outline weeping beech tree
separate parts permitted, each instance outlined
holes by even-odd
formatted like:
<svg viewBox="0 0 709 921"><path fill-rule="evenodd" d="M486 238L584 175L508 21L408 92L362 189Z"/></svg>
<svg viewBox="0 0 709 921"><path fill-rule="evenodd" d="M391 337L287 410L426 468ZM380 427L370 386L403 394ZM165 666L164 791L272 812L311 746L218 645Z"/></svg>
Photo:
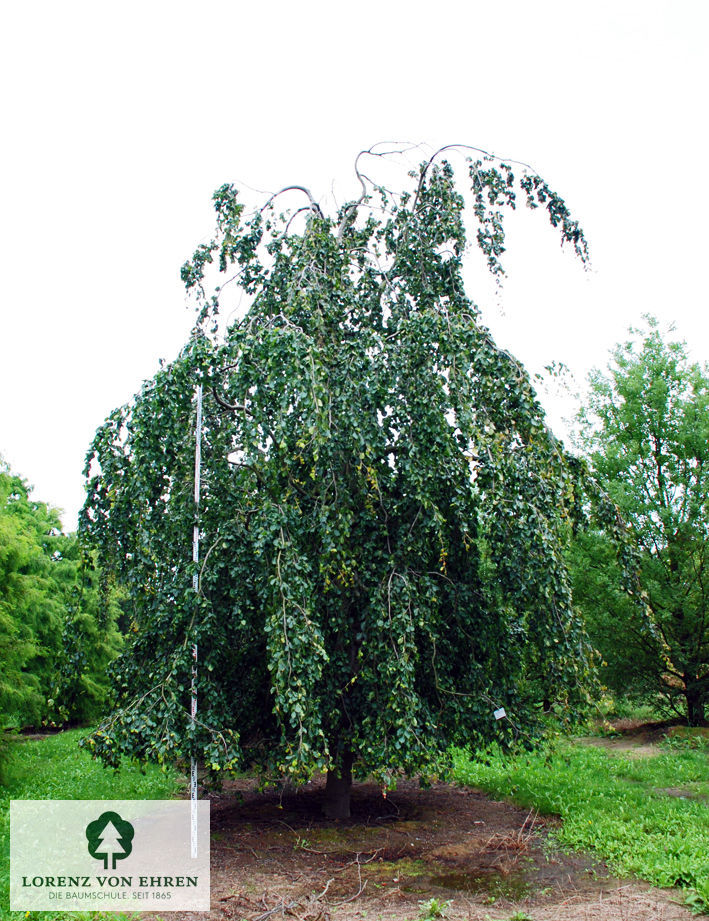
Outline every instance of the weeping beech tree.
<svg viewBox="0 0 709 921"><path fill-rule="evenodd" d="M563 555L574 497L574 472L544 418L524 368L494 342L463 286L462 268L468 224L493 276L503 274L504 216L520 200L547 216L584 263L588 257L584 236L560 197L532 170L467 148L461 155L465 178L458 183L445 148L408 175L409 188L394 193L365 176L360 154L356 166L363 194L327 216L306 188L291 186L249 215L231 184L215 192L216 234L182 269L183 280L197 298L200 320L179 358L159 370L130 404L116 410L99 429L87 457L88 494L80 525L84 537L130 593L134 610L133 640L113 668L116 709L86 743L110 765L125 756L162 760L197 756L213 774L243 767L299 782L327 770L325 813L347 817L352 776L371 775L386 788L400 775L429 774L451 744L535 736L543 700L555 699L570 713L581 703L588 666L584 636L572 609ZM205 388L200 522L203 551L197 594L192 590L194 391L197 381ZM248 308L218 336L217 315L229 281L248 296ZM197 720L189 720L192 643L199 644ZM218 269L226 281L214 290L207 281ZM303 200L281 213L277 208L299 196ZM505 707L508 719L494 720L498 707Z"/></svg>

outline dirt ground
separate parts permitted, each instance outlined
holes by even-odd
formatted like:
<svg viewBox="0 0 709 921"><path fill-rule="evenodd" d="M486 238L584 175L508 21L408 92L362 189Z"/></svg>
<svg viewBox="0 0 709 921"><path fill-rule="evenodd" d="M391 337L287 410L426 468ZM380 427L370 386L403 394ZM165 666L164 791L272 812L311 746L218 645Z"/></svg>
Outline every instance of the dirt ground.
<svg viewBox="0 0 709 921"><path fill-rule="evenodd" d="M643 883L611 878L603 865L581 856L561 853L548 843L548 832L558 819L538 816L505 803L493 801L475 790L438 784L424 791L414 782L403 782L385 798L376 786L358 783L353 790L351 821L331 822L319 817L324 783L321 777L296 792L282 795L276 792L259 793L251 781L235 781L221 793L211 795L211 920L265 921L416 921L431 898L444 904L444 916L452 921L519 918L540 921L685 921L693 916L680 905L681 894L652 889ZM169 918L181 921L204 918L204 913L170 913Z"/></svg>
<svg viewBox="0 0 709 921"><path fill-rule="evenodd" d="M611 725L615 735L586 737L577 740L582 743L615 751L636 759L661 753L660 743L667 737L685 737L689 734L701 735L709 739L709 728L698 728L688 729L676 720L661 722L648 723L638 720L625 719L616 721Z"/></svg>

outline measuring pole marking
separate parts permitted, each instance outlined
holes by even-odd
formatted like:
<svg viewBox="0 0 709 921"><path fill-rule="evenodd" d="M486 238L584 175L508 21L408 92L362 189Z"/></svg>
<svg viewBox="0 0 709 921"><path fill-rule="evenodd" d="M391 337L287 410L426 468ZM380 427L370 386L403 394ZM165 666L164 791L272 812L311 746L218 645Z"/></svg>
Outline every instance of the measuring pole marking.
<svg viewBox="0 0 709 921"><path fill-rule="evenodd" d="M195 455L194 488L195 522L193 530L193 552L192 556L194 565L193 582L193 589L196 596L199 591L199 576L197 566L199 562L199 516L200 494L201 460L202 402L203 393L201 383L196 388L197 410L195 432ZM195 859L198 855L197 781L197 759L192 755L190 765L191 832L191 857ZM198 656L198 648L195 642L192 647L191 695L190 710L193 735L197 711L197 689L196 685Z"/></svg>

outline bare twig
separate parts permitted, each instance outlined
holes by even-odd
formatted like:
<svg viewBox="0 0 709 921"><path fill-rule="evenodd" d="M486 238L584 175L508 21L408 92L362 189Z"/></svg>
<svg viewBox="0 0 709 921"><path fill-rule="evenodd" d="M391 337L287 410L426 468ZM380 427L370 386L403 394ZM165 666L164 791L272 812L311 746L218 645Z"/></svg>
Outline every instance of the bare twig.
<svg viewBox="0 0 709 921"><path fill-rule="evenodd" d="M315 895L314 901L318 901L322 899L326 894L330 886L334 881L334 877L328 880L326 885L323 891L316 896Z"/></svg>
<svg viewBox="0 0 709 921"><path fill-rule="evenodd" d="M298 903L294 901L287 904L283 901L281 904L272 909L271 909L251 921L265 921L273 915L279 912L284 912L296 907L297 907Z"/></svg>
<svg viewBox="0 0 709 921"><path fill-rule="evenodd" d="M334 903L335 905L340 906L353 901L359 897L363 892L367 884L366 879L362 884L360 878L360 887L357 893L346 899Z"/></svg>

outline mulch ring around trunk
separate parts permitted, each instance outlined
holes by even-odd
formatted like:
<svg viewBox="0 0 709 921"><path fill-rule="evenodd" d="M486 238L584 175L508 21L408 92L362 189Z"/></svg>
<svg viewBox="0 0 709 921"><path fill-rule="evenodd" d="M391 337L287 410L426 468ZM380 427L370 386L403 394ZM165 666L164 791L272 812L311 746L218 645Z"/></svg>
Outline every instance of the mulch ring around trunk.
<svg viewBox="0 0 709 921"><path fill-rule="evenodd" d="M325 921L356 921L412 921L440 910L446 918L474 921L530 917L534 921L671 921L691 918L678 893L657 891L640 882L621 881L610 877L604 865L581 855L562 852L550 845L547 833L559 820L487 798L476 790L441 784L422 790L416 781L403 781L385 798L375 784L354 784L350 820L328 821L321 813L325 779L321 776L293 793L258 792L254 780L229 781L222 792L211 795L211 919ZM174 921L203 918L205 913L169 912Z"/></svg>

